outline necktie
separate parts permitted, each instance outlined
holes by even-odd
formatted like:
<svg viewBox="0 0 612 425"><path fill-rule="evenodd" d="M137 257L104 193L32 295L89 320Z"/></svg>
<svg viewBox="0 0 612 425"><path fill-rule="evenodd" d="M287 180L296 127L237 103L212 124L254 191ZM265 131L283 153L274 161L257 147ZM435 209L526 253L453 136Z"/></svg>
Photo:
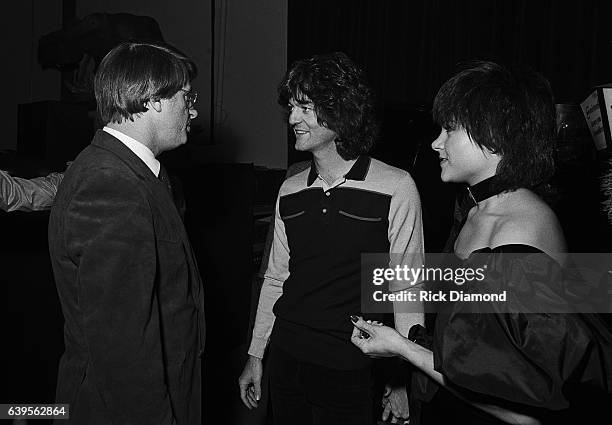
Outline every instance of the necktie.
<svg viewBox="0 0 612 425"><path fill-rule="evenodd" d="M167 172L165 168L161 163L160 165L160 170L158 175L158 179L163 182L166 186L170 194L172 195L172 186Z"/></svg>

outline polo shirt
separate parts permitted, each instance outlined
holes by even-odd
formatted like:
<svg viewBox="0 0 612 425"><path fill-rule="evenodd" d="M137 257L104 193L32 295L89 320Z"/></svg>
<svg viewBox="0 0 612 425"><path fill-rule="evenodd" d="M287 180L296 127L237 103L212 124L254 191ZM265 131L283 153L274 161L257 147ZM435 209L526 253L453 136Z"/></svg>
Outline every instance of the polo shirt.
<svg viewBox="0 0 612 425"><path fill-rule="evenodd" d="M276 206L273 241L267 269L262 287L249 354L262 358L269 341L298 359L336 369L358 369L369 365L370 359L349 341L353 327L348 316L360 314L361 253L387 253L402 254L403 260L420 268L423 249L423 238L420 199L415 185L409 173L367 156L360 156L346 175L329 186L318 174L314 163L307 169L287 179L280 188ZM405 289L402 282L394 282L390 289L394 291Z"/></svg>

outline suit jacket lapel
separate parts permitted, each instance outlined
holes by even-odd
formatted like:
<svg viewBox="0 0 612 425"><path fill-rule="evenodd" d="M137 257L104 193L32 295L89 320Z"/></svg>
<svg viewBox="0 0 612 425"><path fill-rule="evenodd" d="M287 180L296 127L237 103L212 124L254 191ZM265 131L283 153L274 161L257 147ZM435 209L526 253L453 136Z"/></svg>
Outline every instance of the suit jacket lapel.
<svg viewBox="0 0 612 425"><path fill-rule="evenodd" d="M184 243L188 240L179 215L171 195L165 183L156 177L147 165L143 161L118 139L100 129L96 134L92 143L96 147L110 151L131 168L134 173L140 178L146 186L153 194L153 199L158 200L157 204L168 216L174 224L173 229Z"/></svg>
<svg viewBox="0 0 612 425"><path fill-rule="evenodd" d="M140 177L144 178L148 185L156 186L156 185L161 183L149 168L143 161L118 139L102 130L98 130L94 137L92 144L93 145L111 152L117 156L124 162Z"/></svg>
<svg viewBox="0 0 612 425"><path fill-rule="evenodd" d="M155 176L146 164L126 146L118 139L102 130L98 130L91 144L100 148L110 151L129 166L137 176L141 177L150 190L154 193L154 198L160 200L167 199L167 202L160 202L161 207L169 214L175 216L172 221L178 224L173 227L180 239L190 268L190 275L192 279L191 286L191 291L195 305L199 312L200 348L200 354L204 349L205 331L204 308L204 300L201 276L198 269L197 262L182 221L174 203L172 196L165 184Z"/></svg>

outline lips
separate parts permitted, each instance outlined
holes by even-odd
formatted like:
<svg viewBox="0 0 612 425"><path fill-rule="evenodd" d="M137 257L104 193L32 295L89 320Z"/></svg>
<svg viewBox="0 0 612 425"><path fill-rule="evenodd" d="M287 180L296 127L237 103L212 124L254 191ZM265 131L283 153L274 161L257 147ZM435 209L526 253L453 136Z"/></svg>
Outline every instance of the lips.
<svg viewBox="0 0 612 425"><path fill-rule="evenodd" d="M294 132L296 136L300 136L304 135L308 133L308 131L300 129L295 129L294 127Z"/></svg>

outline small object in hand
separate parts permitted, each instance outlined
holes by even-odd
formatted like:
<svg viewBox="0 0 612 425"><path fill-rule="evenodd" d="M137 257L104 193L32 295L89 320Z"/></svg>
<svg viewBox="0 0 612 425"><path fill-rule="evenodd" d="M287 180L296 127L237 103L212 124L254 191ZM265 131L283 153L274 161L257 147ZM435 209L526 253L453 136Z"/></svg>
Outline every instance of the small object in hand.
<svg viewBox="0 0 612 425"><path fill-rule="evenodd" d="M367 339L371 336L362 330L360 330L359 338L363 339ZM352 323L356 323L359 319L359 317L354 315L350 315L350 318Z"/></svg>

